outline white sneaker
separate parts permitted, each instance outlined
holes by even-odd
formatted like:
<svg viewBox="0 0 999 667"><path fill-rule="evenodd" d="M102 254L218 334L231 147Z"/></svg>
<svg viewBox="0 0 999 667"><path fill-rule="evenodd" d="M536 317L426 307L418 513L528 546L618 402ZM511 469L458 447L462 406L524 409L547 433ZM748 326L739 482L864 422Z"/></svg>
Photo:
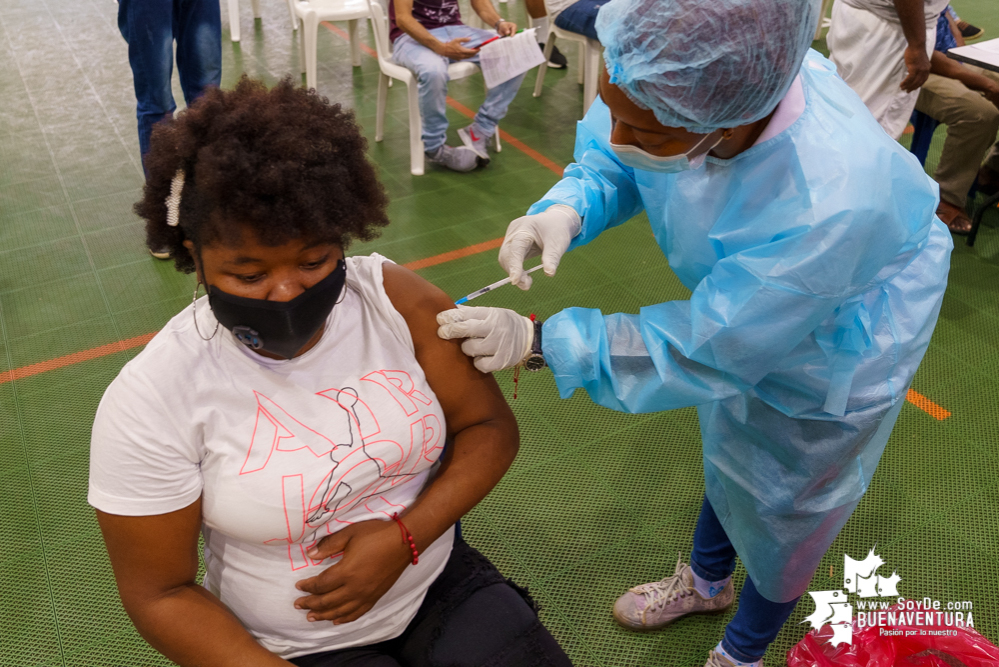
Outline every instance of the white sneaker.
<svg viewBox="0 0 999 667"><path fill-rule="evenodd" d="M492 135L485 135L473 124L458 130L458 135L465 147L475 152L481 158L488 161L489 157L487 146Z"/></svg>
<svg viewBox="0 0 999 667"><path fill-rule="evenodd" d="M488 159L484 160L472 150L466 147L454 147L443 145L434 151L429 151L425 153L427 159L431 162L458 172L469 172L488 163Z"/></svg>
<svg viewBox="0 0 999 667"><path fill-rule="evenodd" d="M625 627L638 630L651 630L661 628L686 615L696 613L715 613L723 611L734 602L734 584L730 581L718 594L711 598L703 598L694 587L692 571L689 566L678 559L674 575L660 581L644 584L633 588L618 598L613 607L614 618Z"/></svg>
<svg viewBox="0 0 999 667"><path fill-rule="evenodd" d="M710 650L709 657L704 667L736 667L736 663L726 656L714 650ZM762 659L759 663L759 667L765 667Z"/></svg>

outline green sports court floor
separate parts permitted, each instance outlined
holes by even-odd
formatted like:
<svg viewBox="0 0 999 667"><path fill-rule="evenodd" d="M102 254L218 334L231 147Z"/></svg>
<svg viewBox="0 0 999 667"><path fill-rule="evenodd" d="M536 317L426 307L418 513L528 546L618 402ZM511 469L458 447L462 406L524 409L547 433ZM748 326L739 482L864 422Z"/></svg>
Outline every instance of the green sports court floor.
<svg viewBox="0 0 999 667"><path fill-rule="evenodd" d="M89 432L96 406L106 386L153 332L189 302L193 281L146 254L141 223L129 210L142 186L127 49L116 29L114 0L0 0L0 665L168 665L139 638L120 605L106 555L86 496ZM635 634L616 627L609 612L614 598L629 586L670 575L678 552L687 554L703 491L697 419L693 409L631 417L595 407L582 395L559 402L550 375L525 377L513 406L524 434L521 453L505 480L463 523L466 536L509 576L529 587L542 607L544 621L578 666L701 666L731 615L684 619L661 633ZM947 295L935 336L913 385L929 411L907 403L867 496L821 564L811 590L835 589L842 581L844 552L860 559L873 547L901 577L901 595L973 602L976 627L995 643L999 637L999 217L992 212L973 250L957 242ZM415 263L420 273L456 297L502 277L494 250L507 224L556 182L558 169L571 161L575 122L581 115L581 88L576 82L577 53L567 48L570 70L549 72L543 97L532 98L533 72L500 127L508 136L504 150L486 170L463 176L429 169L423 178L409 175L405 96L400 86L392 88L384 143L373 143L377 64L369 55L354 69L342 33L320 28L318 91L356 111L391 199L391 224L381 239L351 252L377 251L401 263ZM478 302L547 316L570 304L634 313L644 304L685 297L641 218L608 233L565 259L556 280L540 278L530 293L501 289ZM243 71L272 83L300 66L284 0L263 0L263 19L254 23L248 1L241 9L243 43L231 44L223 8L224 86L231 85ZM784 665L786 651L803 636L813 603L803 600L767 656L767 665ZM483 97L479 76L451 85L453 132ZM956 7L965 18L999 37L999 20L989 0L962 0ZM523 3L513 0L501 11L523 24ZM930 169L939 157L942 128L930 153ZM510 393L510 375L499 380Z"/></svg>

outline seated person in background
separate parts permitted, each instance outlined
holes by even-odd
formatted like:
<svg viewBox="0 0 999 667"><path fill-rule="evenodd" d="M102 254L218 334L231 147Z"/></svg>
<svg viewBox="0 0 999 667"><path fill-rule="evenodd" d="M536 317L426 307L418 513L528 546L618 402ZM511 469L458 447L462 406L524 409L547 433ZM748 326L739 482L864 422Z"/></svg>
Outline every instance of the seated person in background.
<svg viewBox="0 0 999 667"><path fill-rule="evenodd" d="M232 91L211 90L178 118L156 127L147 159L149 179L136 211L146 220L149 243L166 243L179 271L196 273L208 294L174 317L119 375L104 394L93 428L89 501L95 507L124 606L143 638L179 665L421 666L570 665L568 659L539 621L526 592L508 583L490 562L456 535L455 523L493 488L513 461L519 442L516 422L493 378L477 371L458 345L437 338L435 313L454 304L441 290L378 255L343 257L351 240L371 240L386 220L387 197L364 153L366 145L351 113L285 80L272 90L244 77ZM204 533L206 578L197 584L199 530Z"/></svg>
<svg viewBox="0 0 999 667"><path fill-rule="evenodd" d="M472 123L457 132L465 146L456 148L446 145L448 68L449 63L465 60L478 63L478 45L496 35L509 36L516 32L516 24L502 19L489 0L471 0L472 7L483 21L494 28L495 32L469 27L461 22L458 0L391 0L389 8L394 61L412 71L417 80L420 112L422 116L422 137L427 159L455 171L466 172L489 163L487 147L499 121L504 117L526 74L515 77L489 90Z"/></svg>
<svg viewBox="0 0 999 667"><path fill-rule="evenodd" d="M551 0L548 4L552 12L556 13L555 25L565 30L583 35L599 42L595 27L596 16L599 10L609 0L579 0L574 2L570 0Z"/></svg>
<svg viewBox="0 0 999 667"><path fill-rule="evenodd" d="M979 27L975 26L964 20L956 13L952 6L948 6L946 10L956 25L958 31L965 42L970 42L975 41L984 36L985 31Z"/></svg>
<svg viewBox="0 0 999 667"><path fill-rule="evenodd" d="M920 91L915 108L947 126L946 140L934 176L940 187L940 203L936 213L954 234L967 235L973 225L965 212L967 194L977 175L982 192L992 193L999 189L999 149L994 145L999 131L999 74L971 65L961 63L948 57L945 52L964 43L952 17L945 10L938 19L935 48L931 58L931 73Z"/></svg>
<svg viewBox="0 0 999 667"><path fill-rule="evenodd" d="M550 23L545 0L525 0L525 6L528 14L530 27L536 29L536 38L542 51L544 51L545 45L544 41L547 37ZM565 69L568 63L565 57L556 46L553 46L551 54L548 59L547 66L553 69Z"/></svg>

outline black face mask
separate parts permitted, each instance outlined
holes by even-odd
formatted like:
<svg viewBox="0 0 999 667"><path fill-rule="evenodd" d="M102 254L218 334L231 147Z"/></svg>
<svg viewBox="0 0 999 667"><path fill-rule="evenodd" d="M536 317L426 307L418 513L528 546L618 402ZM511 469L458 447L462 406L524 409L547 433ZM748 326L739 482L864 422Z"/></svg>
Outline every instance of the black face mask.
<svg viewBox="0 0 999 667"><path fill-rule="evenodd" d="M230 330L241 343L255 350L263 350L290 359L319 331L339 299L345 283L346 267L344 260L339 260L335 269L326 277L290 301L282 302L242 297L229 294L214 286L208 286L209 303L215 316L221 325Z"/></svg>

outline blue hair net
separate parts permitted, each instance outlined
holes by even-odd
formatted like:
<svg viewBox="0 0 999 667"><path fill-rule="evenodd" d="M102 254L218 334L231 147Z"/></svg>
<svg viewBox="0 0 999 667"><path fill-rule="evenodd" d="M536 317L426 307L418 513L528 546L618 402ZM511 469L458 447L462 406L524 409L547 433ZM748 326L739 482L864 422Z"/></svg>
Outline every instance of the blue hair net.
<svg viewBox="0 0 999 667"><path fill-rule="evenodd" d="M601 8L595 23L610 78L636 105L653 111L660 124L702 134L754 122L768 115L786 94L811 43L819 16L817 0L612 0Z"/></svg>

